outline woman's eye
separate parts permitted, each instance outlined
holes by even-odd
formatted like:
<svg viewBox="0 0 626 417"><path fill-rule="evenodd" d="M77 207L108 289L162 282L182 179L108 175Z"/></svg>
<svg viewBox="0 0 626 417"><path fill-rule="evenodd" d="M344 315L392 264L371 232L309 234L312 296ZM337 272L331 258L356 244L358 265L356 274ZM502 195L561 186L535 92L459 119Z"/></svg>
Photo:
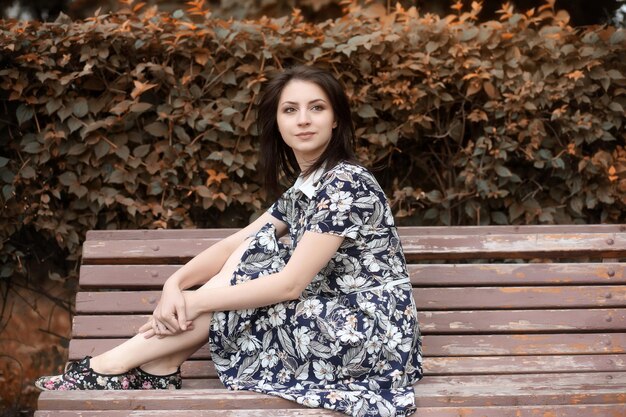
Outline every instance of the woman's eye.
<svg viewBox="0 0 626 417"><path fill-rule="evenodd" d="M296 110L292 107L288 107L283 109L284 113L291 113L295 111Z"/></svg>
<svg viewBox="0 0 626 417"><path fill-rule="evenodd" d="M312 107L312 110L316 111L320 111L324 110L324 107L320 105L316 105Z"/></svg>

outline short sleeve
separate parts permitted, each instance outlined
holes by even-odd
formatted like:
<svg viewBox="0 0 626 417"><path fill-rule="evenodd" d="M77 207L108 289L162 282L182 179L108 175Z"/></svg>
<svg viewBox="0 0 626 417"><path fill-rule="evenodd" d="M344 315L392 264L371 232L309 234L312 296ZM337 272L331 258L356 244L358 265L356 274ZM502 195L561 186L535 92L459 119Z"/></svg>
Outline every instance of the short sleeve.
<svg viewBox="0 0 626 417"><path fill-rule="evenodd" d="M291 201L291 187L281 195L278 200L271 205L268 209L267 212L271 215L284 223L289 224L290 212L292 208Z"/></svg>
<svg viewBox="0 0 626 417"><path fill-rule="evenodd" d="M379 222L383 212L380 194L377 190L378 186L374 179L362 173L342 170L335 173L331 172L330 178L325 178L314 197L314 212L307 225L305 230L320 233L326 233L356 239L363 226Z"/></svg>

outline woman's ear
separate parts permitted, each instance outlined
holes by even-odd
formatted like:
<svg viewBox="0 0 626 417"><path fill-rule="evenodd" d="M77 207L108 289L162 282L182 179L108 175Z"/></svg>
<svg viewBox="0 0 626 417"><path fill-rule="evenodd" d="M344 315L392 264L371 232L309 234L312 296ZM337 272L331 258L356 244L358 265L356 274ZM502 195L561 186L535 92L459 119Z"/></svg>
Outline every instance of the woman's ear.
<svg viewBox="0 0 626 417"><path fill-rule="evenodd" d="M338 125L336 120L335 120L332 125L332 127L333 129L337 127L337 125Z"/></svg>

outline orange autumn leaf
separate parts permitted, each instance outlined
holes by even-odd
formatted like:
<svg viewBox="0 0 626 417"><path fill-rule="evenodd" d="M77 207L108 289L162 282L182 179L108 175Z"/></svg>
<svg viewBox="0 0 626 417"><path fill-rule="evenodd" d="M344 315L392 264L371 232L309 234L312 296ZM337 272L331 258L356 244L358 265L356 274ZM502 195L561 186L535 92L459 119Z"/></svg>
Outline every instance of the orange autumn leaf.
<svg viewBox="0 0 626 417"><path fill-rule="evenodd" d="M158 86L158 84L155 84L143 83L139 81L135 80L134 83L135 87L131 93L131 98L135 99L140 96L147 91Z"/></svg>

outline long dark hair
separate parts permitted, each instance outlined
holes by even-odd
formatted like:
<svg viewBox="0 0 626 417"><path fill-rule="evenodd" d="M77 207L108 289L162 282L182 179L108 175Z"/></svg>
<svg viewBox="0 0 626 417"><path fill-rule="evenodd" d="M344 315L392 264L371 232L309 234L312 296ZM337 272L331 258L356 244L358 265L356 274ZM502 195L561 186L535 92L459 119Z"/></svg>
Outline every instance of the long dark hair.
<svg viewBox="0 0 626 417"><path fill-rule="evenodd" d="M260 135L260 167L266 189L270 195L278 195L280 188L280 178L283 174L289 182L294 181L300 173L300 169L292 149L285 144L279 131L277 121L277 112L280 97L285 86L292 80L299 80L312 82L319 86L327 95L331 104L337 125L334 129L328 146L320 156L303 174L307 175L313 172L325 164L325 169L330 169L342 161L356 162L356 157L354 151L355 132L349 102L344 90L336 78L329 72L323 69L310 66L300 65L284 70L272 78L266 85L258 106L257 119L257 125Z"/></svg>

